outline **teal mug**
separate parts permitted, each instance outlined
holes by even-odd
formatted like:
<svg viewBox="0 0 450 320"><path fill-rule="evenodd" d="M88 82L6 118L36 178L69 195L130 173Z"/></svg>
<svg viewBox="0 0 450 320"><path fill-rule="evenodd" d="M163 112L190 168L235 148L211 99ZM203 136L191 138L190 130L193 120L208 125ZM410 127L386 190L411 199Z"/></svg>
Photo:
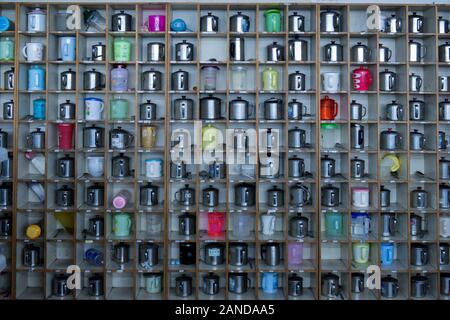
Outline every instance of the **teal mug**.
<svg viewBox="0 0 450 320"><path fill-rule="evenodd" d="M160 293L162 290L162 274L158 273L144 273L145 285L145 289L147 293L154 294Z"/></svg>
<svg viewBox="0 0 450 320"><path fill-rule="evenodd" d="M113 120L119 120L128 119L129 117L129 104L128 100L122 99L112 99L110 103L110 119Z"/></svg>
<svg viewBox="0 0 450 320"><path fill-rule="evenodd" d="M0 39L0 60L3 61L10 61L14 60L14 41L9 38L3 38L5 39Z"/></svg>
<svg viewBox="0 0 450 320"><path fill-rule="evenodd" d="M131 232L131 228L132 220L129 214L125 213L118 213L114 215L113 220L113 231L114 235L118 236L123 237L129 236Z"/></svg>
<svg viewBox="0 0 450 320"><path fill-rule="evenodd" d="M326 235L329 236L341 236L343 233L343 217L342 213L336 212L326 212L325 215L325 225Z"/></svg>

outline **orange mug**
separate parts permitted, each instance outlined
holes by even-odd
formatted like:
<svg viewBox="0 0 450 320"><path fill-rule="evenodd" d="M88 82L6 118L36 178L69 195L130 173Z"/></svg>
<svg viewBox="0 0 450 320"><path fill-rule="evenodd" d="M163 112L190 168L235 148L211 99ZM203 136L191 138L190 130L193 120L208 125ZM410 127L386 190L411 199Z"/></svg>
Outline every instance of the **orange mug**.
<svg viewBox="0 0 450 320"><path fill-rule="evenodd" d="M334 100L330 98L326 95L320 102L320 114L321 120L334 120L338 113L338 103Z"/></svg>

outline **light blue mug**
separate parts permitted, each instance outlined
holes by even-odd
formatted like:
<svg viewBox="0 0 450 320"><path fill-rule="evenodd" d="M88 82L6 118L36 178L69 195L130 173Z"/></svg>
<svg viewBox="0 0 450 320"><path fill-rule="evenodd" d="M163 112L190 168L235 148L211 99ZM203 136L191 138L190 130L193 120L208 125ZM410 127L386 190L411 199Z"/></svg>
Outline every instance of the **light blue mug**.
<svg viewBox="0 0 450 320"><path fill-rule="evenodd" d="M278 273L272 272L264 272L262 275L262 282L261 280L262 285L262 289L264 293L266 293L273 294L277 292L278 288Z"/></svg>
<svg viewBox="0 0 450 320"><path fill-rule="evenodd" d="M60 37L59 40L59 58L63 61L75 61L76 59L76 38L74 37Z"/></svg>
<svg viewBox="0 0 450 320"><path fill-rule="evenodd" d="M32 65L28 70L28 90L33 91L40 91L45 90L45 70L41 67L37 65Z"/></svg>
<svg viewBox="0 0 450 320"><path fill-rule="evenodd" d="M394 244L392 243L382 243L380 248L381 252L380 254L381 256L381 263L383 266L387 266L392 264L393 263L394 255Z"/></svg>
<svg viewBox="0 0 450 320"><path fill-rule="evenodd" d="M33 119L38 120L45 120L46 116L46 100L43 98L40 98L33 100Z"/></svg>

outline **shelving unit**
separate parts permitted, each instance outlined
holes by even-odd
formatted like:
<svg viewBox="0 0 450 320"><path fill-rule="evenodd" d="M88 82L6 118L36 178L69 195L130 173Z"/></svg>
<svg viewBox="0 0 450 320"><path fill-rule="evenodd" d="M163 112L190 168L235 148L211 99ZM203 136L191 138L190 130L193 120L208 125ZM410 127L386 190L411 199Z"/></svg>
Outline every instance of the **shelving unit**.
<svg viewBox="0 0 450 320"><path fill-rule="evenodd" d="M411 277L419 273L429 276L430 289L425 299L450 299L440 293L440 275L450 271L450 265L439 265L439 243L450 243L450 239L439 236L440 218L450 215L449 210L439 208L439 186L449 182L439 180L439 158L450 158L447 149L438 149L439 132L444 131L450 137L450 122L439 120L439 103L450 96L450 92L439 91L438 76L450 76L450 64L438 61L438 46L448 41L450 35L437 33L437 17L450 18L450 5L379 5L383 14L395 14L403 20L403 31L395 34L366 31L366 6L355 4L198 4L194 3L126 4L79 4L82 9L95 9L107 19L105 33L84 29L73 31L56 30L55 13L66 8L63 4L0 4L0 14L15 22L15 29L0 34L0 39L7 37L15 39L15 61L0 61L1 76L12 67L16 69L14 90L0 90L0 103L14 99L14 120L0 120L0 128L10 134L8 150L14 154L14 173L12 179L1 179L1 184L13 182L13 206L1 208L0 215L12 216L13 235L0 238L0 248L7 251L8 267L1 273L0 292L5 278L11 279L8 299L61 299L53 295L52 282L55 274L63 273L69 265L78 264L82 272L82 288L62 299L146 300L150 299L301 299L329 299L321 294L321 277L328 273L339 274L343 299L384 299L377 289L358 294L351 292L352 274L365 271L368 264L381 265L381 248L383 243L394 243L394 262L389 266L381 266L383 276L389 274L399 279L400 291L396 299L411 299ZM201 132L196 121L216 127L224 134L226 129L255 129L260 156L264 151L265 128L278 129L280 141L281 174L273 179L259 176L260 164L254 166L253 179L241 174L239 165L227 164L226 179L211 179L204 176L209 164L189 164L190 178L176 179L169 175L175 135L185 129L193 137ZM118 63L113 56L113 41L123 37L131 42L131 60L124 63L128 71L128 91L122 92L111 91L111 70ZM57 148L57 106L67 100L76 104L73 149L63 150ZM244 208L234 205L235 185L250 181L255 187L256 206ZM223 117L218 120L200 120L200 101L210 95L220 98ZM229 119L229 102L238 97L245 99L254 107L254 118L238 121ZM343 18L342 32L320 32L320 12L329 9L338 11ZM158 245L159 263L147 271L138 262L139 246L148 242ZM173 120L173 101L184 96L194 101L194 121ZM119 126L134 134L134 142L125 150L111 149L108 133ZM392 127L403 136L403 148L392 152L380 149L380 133ZM230 243L248 243L250 263L243 268L229 264ZM86 149L83 145L83 130L93 125L104 128L104 148ZM84 98L98 97L104 100L103 120L97 121L84 120ZM132 176L117 179L111 175L113 157L122 152L131 158ZM46 11L46 32L27 32L27 11L37 7ZM371 232L367 238L359 238L352 233L352 214L356 212L366 213L371 219ZM93 68L105 75L105 90L83 91L83 72ZM28 91L27 72L32 65L38 65L46 70L45 89L41 91ZM229 274L243 271L248 273L250 288L245 294L239 295L228 292ZM76 61L58 60L58 39L63 36L76 37ZM312 204L301 207L290 205L290 189L298 183L304 184L312 195ZM27 62L21 52L24 45L31 41L45 44L45 60L39 63ZM266 266L260 255L261 247L268 243L278 243L281 248L281 263L274 267ZM352 72L361 66L370 70L373 81L368 91L353 91ZM22 262L23 247L31 243L40 247L43 259L39 267L28 269ZM431 261L424 267L411 266L411 245L416 243L428 244ZM296 38L308 41L308 61L289 61L289 41ZM162 72L162 91L144 91L141 85L142 73L151 69ZM68 154L75 159L75 177L66 179L55 176L56 160ZM281 120L265 120L263 103L272 96L283 100L283 116ZM139 189L149 182L158 187L159 205L150 207L140 206ZM248 239L239 239L233 233L233 219L238 213L251 216L251 232ZM290 219L298 215L309 218L309 235L299 240L289 234ZM131 235L125 237L116 236L112 231L113 217L126 212L132 219ZM217 267L204 262L206 244L224 244L224 263ZM133 16L132 31L123 32L111 31L112 15L122 10ZM223 236L213 238L207 233L209 212L225 212ZM86 189L96 183L103 185L105 206L97 208L86 205ZM239 11L250 17L250 32L238 33L229 31L229 18ZM186 212L195 214L197 232L190 236L179 235L178 216ZM338 101L339 111L335 120L320 120L321 99L326 96ZM68 208L55 206L55 191L65 184L74 189L74 205ZM205 91L202 67L213 64L219 66L217 91ZM193 294L186 298L175 295L175 279L183 273L193 277ZM111 120L110 102L119 97L129 102L129 118L120 120ZM264 11L279 8L282 16L281 32L266 32ZM104 175L95 179L87 174L86 156L99 155L104 157ZM230 41L237 36L245 39L246 61L229 61ZM419 185L429 192L429 207L423 210L411 208L411 192ZM370 191L370 207L361 209L351 205L353 187L367 187ZM197 263L193 265L177 265L180 244L194 243ZM336 207L321 205L322 189L329 184L340 188L340 204ZM343 45L343 61L334 63L324 61L323 47L332 41ZM278 71L280 82L279 91L263 91L262 72L270 67ZM410 121L408 106L413 97L426 102L426 121ZM288 146L288 131L296 127L306 130L307 148L295 149ZM220 276L220 293L210 296L202 293L203 276L211 272ZM397 72L398 91L380 91L380 72L386 69ZM236 66L247 67L248 88L242 91L233 90L231 76ZM321 146L322 127L328 123L337 126L336 148L326 149ZM295 155L304 159L308 177L294 178L288 176L289 159ZM428 233L422 238L410 236L412 214L428 218ZM189 89L182 92L174 91L171 85L171 74L181 69L189 72ZM321 76L324 72L339 72L341 88L338 92L323 91ZM175 202L175 194L187 184L195 189L195 205L185 207ZM366 266L354 264L353 246L362 242L370 244L370 259ZM104 296L93 298L87 294L88 278L94 274L103 275ZM409 62L408 40L418 41L428 48L423 62ZM165 61L148 62L146 44L155 41L165 44ZM194 61L176 61L175 45L184 40L194 45ZM361 64L351 60L351 48L359 42L368 46L372 52L369 62ZM144 274L162 272L162 293L146 293ZM149 124L157 131L156 146L150 149L141 148L140 129ZM393 100L402 104L405 111L403 121L386 121L385 106ZM122 242L130 245L130 262L120 265L112 260L113 246ZM145 159L163 160L163 176L156 179L146 178L144 164ZM29 150L25 137L37 128L45 132L45 149ZM149 12L164 15L166 23L164 32L149 32L145 26ZM425 133L427 150L417 151L409 149L409 133L413 128ZM90 219L98 215L104 218L104 236L96 238L84 234ZM200 32L200 18L210 12L219 18L219 31L215 33ZM139 120L139 105L148 100L157 104L157 121ZM284 190L284 206L276 208L267 207L267 190L274 186ZM202 191L210 185L219 189L219 206L212 208L202 205ZM302 120L289 120L287 103L294 99L306 105L307 113ZM288 277L295 273L303 278L304 294L295 298L288 295ZM306 90L299 93L288 89L289 75L297 71L306 74ZM408 29L408 17L413 11L425 17L424 34L413 34ZM59 74L70 69L76 72L76 90L64 91L59 86ZM261 288L264 272L278 273L278 293L268 294ZM395 152L403 165L395 178L382 163L383 156ZM40 175L24 155L31 151L43 154L47 160L44 174ZM274 42L283 45L285 60L278 62L267 61L266 47ZM383 237L383 214L394 214L398 222L397 232L391 237ZM92 266L85 261L84 254L90 247L103 251L105 263L101 266ZM289 31L288 17L295 12L305 16L305 32L295 33ZM322 178L321 159L326 155L336 160L336 177ZM111 198L123 189L130 191L133 197L124 209L114 209ZM364 125L364 149L352 149L352 128L354 124ZM261 217L269 212L276 214L275 234L263 235ZM342 216L342 234L329 234L327 218L331 212ZM362 178L351 177L351 161L355 157L365 160L367 175ZM365 106L368 114L361 121L351 120L349 104L354 100ZM38 98L46 99L46 120L32 119L33 101ZM90 61L91 46L99 42L107 45L106 61ZM412 73L422 75L424 91L410 92L408 76ZM40 224L43 234L33 241L27 238L24 230L31 224ZM42 204L28 186L31 182L42 184L47 199ZM290 263L288 251L295 246L304 252L301 265ZM379 190L382 185L391 190L391 206L381 207ZM393 51L390 62L380 62L377 49L381 43ZM181 32L170 31L170 22L179 18L185 21L190 30ZM149 231L149 220L161 222L161 230L155 233ZM68 233L61 223L61 214L74 231ZM201 152L201 139L189 142Z"/></svg>

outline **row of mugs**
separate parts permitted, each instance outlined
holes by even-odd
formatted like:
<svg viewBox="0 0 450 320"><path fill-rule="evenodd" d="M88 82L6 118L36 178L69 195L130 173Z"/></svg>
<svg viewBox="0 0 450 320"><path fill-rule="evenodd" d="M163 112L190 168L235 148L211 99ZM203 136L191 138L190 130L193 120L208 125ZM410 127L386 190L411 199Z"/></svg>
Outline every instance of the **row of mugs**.
<svg viewBox="0 0 450 320"><path fill-rule="evenodd" d="M58 37L58 60L67 61L76 61L76 37ZM40 42L28 42L23 46L21 51L27 62L39 62L44 61L45 57L45 45Z"/></svg>
<svg viewBox="0 0 450 320"><path fill-rule="evenodd" d="M105 174L104 165L105 159L103 155L99 155L86 156L86 173L95 178L101 177ZM163 160L159 159L150 158L144 160L143 166L143 170L144 174L147 178L161 178L163 175ZM73 164L74 158L67 156L56 161L58 166L56 170L57 176L67 178L74 178L74 168ZM72 168L71 171L66 168Z"/></svg>
<svg viewBox="0 0 450 320"><path fill-rule="evenodd" d="M60 123L56 125L56 145L58 149L65 150L69 150L74 149L75 145L74 141L75 131L75 125L71 123ZM134 139L134 135L120 126L109 130L109 148L119 150L123 150L132 147ZM95 149L104 148L105 144L104 137L104 128L93 125L88 127L83 127L83 138L81 143L84 148ZM38 127L26 135L24 143L27 148L32 149L45 149L46 145L46 134L42 127ZM140 147L148 149L152 148L156 146L158 128L154 126L141 126L139 131L140 143ZM6 132L0 132L6 139L8 135ZM7 146L7 141L1 145Z"/></svg>

